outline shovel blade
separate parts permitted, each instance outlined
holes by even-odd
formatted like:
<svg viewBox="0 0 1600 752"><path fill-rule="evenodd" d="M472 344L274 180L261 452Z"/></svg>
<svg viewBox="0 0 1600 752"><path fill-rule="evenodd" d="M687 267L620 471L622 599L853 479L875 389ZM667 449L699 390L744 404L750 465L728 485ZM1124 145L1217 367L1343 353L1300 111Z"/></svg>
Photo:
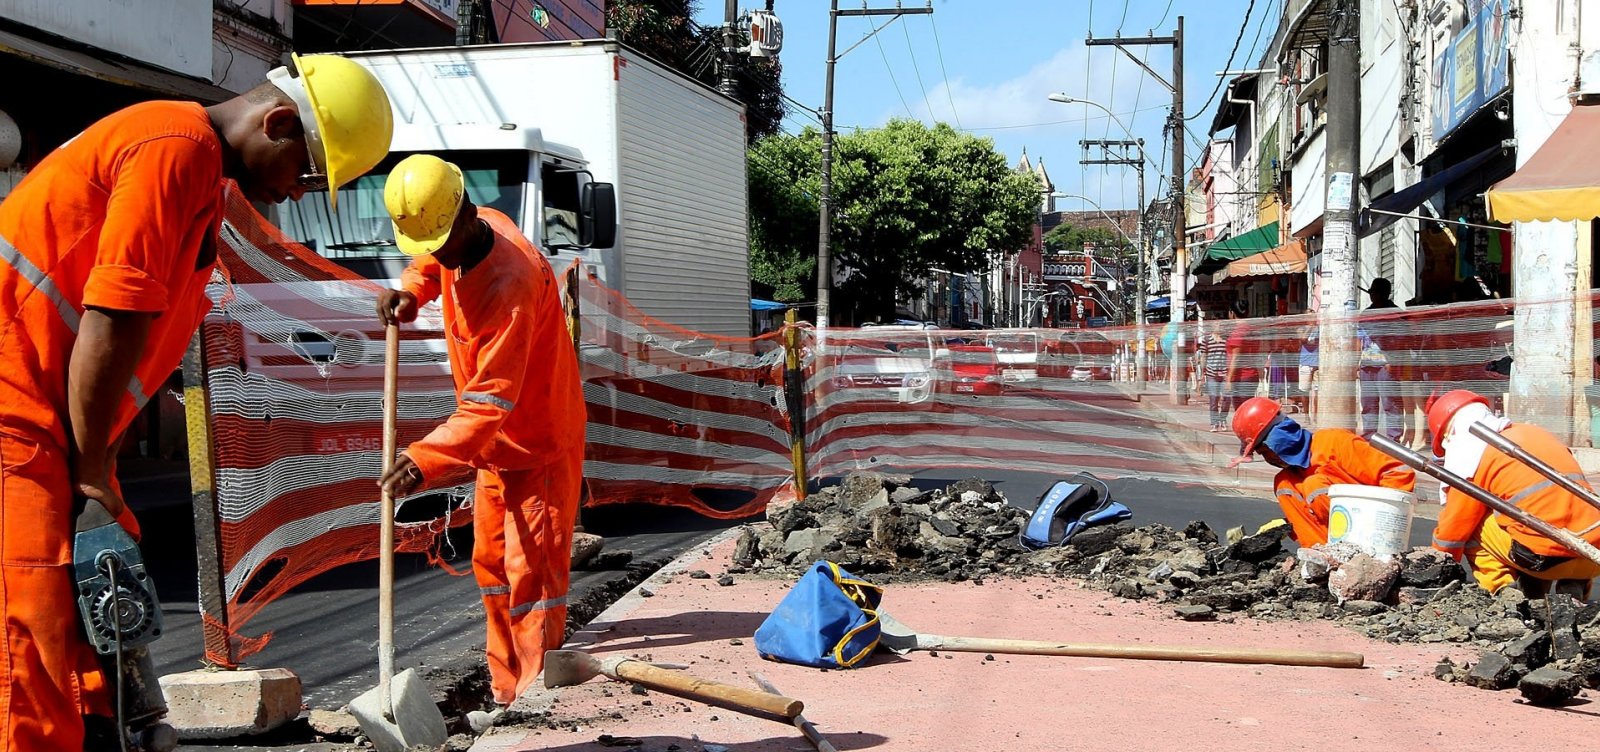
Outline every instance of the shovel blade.
<svg viewBox="0 0 1600 752"><path fill-rule="evenodd" d="M575 685L588 681L601 673L601 662L588 654L579 651L567 650L548 650L545 655L545 663L543 668L544 684L546 688L555 688Z"/></svg>
<svg viewBox="0 0 1600 752"><path fill-rule="evenodd" d="M897 654L903 654L922 647L919 642L919 634L884 611L879 610L878 615L881 629L879 644Z"/></svg>

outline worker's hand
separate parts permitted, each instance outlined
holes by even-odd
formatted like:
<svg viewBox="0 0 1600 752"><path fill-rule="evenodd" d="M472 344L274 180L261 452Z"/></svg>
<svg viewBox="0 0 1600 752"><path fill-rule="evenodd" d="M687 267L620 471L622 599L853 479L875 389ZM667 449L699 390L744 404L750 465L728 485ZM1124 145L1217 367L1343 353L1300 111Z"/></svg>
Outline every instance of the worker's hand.
<svg viewBox="0 0 1600 752"><path fill-rule="evenodd" d="M416 297L412 293L402 290L385 289L380 291L377 301L377 311L380 322L385 325L410 323L416 319L418 309Z"/></svg>
<svg viewBox="0 0 1600 752"><path fill-rule="evenodd" d="M379 486L393 498L400 498L410 493L420 485L423 479L422 473L407 453L401 452L392 467L379 481Z"/></svg>
<svg viewBox="0 0 1600 752"><path fill-rule="evenodd" d="M96 477L74 477L74 491L79 496L99 502L105 508L112 518L120 518L125 508L125 502L113 487L106 476L102 475Z"/></svg>

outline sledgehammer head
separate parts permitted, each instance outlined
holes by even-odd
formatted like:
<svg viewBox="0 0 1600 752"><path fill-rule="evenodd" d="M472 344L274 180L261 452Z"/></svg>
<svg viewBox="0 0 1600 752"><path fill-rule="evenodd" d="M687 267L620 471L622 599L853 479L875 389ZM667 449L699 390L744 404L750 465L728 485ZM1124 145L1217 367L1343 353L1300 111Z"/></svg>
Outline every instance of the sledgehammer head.
<svg viewBox="0 0 1600 752"><path fill-rule="evenodd" d="M548 650L545 655L545 663L543 669L544 684L546 688L564 687L583 683L602 673L603 665L601 661L586 653L570 650Z"/></svg>
<svg viewBox="0 0 1600 752"><path fill-rule="evenodd" d="M375 687L350 702L349 709L378 752L406 752L419 744L435 749L447 743L447 729L442 714L431 698L426 683L410 668L393 676L390 686L394 720L388 720L382 700L380 688Z"/></svg>

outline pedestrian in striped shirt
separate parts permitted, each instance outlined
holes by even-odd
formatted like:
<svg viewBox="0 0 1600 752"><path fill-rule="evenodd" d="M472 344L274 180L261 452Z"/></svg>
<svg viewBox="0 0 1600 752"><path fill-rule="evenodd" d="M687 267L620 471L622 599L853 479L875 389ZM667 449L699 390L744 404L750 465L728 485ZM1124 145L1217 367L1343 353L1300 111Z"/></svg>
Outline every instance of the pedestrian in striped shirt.
<svg viewBox="0 0 1600 752"><path fill-rule="evenodd" d="M1197 353L1202 364L1205 393L1207 397L1211 432L1225 431L1227 417L1229 410L1229 401L1225 392L1227 364L1226 338L1220 321L1208 326L1208 331L1203 334L1197 345Z"/></svg>

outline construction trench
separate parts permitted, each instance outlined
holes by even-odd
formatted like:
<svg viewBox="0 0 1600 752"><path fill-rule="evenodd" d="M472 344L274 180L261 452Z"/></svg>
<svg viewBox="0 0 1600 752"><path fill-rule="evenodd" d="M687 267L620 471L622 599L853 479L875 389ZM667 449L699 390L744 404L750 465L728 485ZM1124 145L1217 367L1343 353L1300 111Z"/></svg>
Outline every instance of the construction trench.
<svg viewBox="0 0 1600 752"><path fill-rule="evenodd" d="M730 530L662 569L663 562L629 562L627 552L606 552L588 566L619 570L619 577L571 607L568 632L575 644L605 657L624 654L657 661L680 661L692 675L728 683L750 685L750 672L778 675L781 667L818 675L814 683L849 682L854 686L898 662L956 659L941 681L960 686L965 681L1008 682L990 668L1037 660L1049 676L1082 667L1084 659L933 653L926 658L895 658L882 648L861 667L844 673L778 665L760 660L750 638L760 617L817 560L827 560L888 590L885 607L900 603L901 593L979 592L1004 611L990 614L1006 627L1005 636L1080 640L1078 635L1053 633L1024 609L1038 608L1070 595L1097 601L1054 607L1094 612L1088 616L1116 613L1127 631L1131 618L1153 630L1201 630L1196 638L1240 647L1262 647L1273 643L1243 630L1320 623L1338 636L1339 646L1372 655L1376 645L1393 645L1412 651L1408 664L1382 671L1380 682L1410 679L1557 716L1586 703L1582 691L1600 688L1600 603L1583 604L1563 595L1532 599L1508 587L1496 598L1464 577L1463 569L1444 554L1418 547L1391 561L1377 560L1346 544L1297 550L1280 529L1248 537L1226 534L1195 521L1181 531L1159 524L1118 523L1084 529L1068 545L1031 551L1017 537L1029 516L985 481L971 478L942 488L915 488L910 477L858 472L798 503L772 506L764 520ZM486 736L478 736L466 715L488 709L486 671L440 672L427 676L453 733L445 749L630 749L658 751L809 749L804 737L781 720L742 717L761 726L766 740L741 741L718 731L740 712L613 681L535 692L493 720ZM363 749L359 728L342 712L317 710L291 735L296 743L327 743L330 750ZM905 736L876 731L871 724L841 730L820 710L811 718L838 748L936 749L887 741ZM1230 672L1263 675L1294 687L1337 675L1374 674L1383 662L1368 657L1368 669L1345 673L1336 669L1211 666L1212 682ZM683 619L670 622L640 616L640 609L676 601L687 604ZM757 588L777 594L735 615L718 605L740 593L747 598ZM1135 626L1112 642L1143 642L1145 627ZM676 735L648 732L651 727L678 728ZM823 699L789 690L809 704ZM1110 661L1113 664L1162 665L1146 661ZM1142 693L1142 685L1130 681L1120 687Z"/></svg>

